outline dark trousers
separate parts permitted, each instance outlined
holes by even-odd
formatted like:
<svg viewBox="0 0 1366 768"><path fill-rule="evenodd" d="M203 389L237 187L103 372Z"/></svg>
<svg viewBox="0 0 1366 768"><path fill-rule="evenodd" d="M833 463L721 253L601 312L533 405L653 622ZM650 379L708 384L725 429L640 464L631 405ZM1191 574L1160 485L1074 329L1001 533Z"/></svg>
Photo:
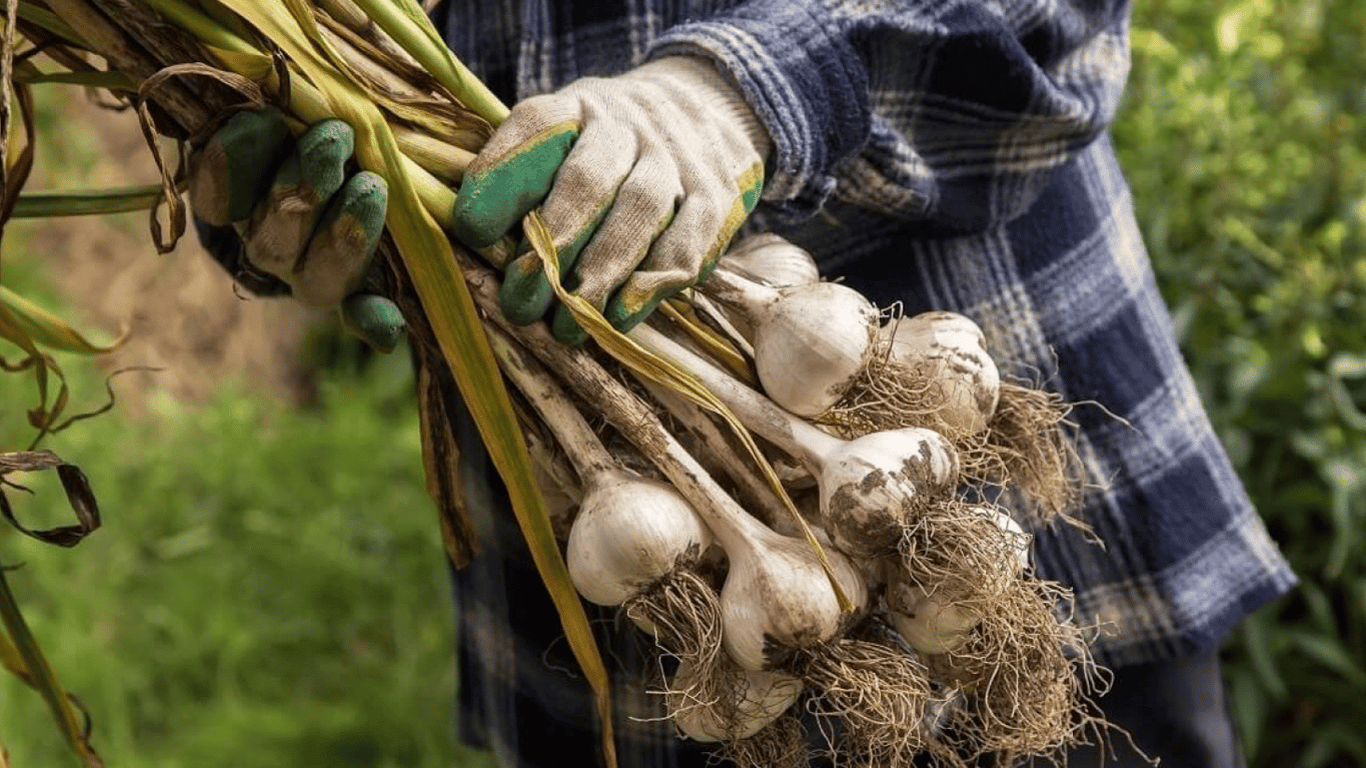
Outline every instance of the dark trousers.
<svg viewBox="0 0 1366 768"><path fill-rule="evenodd" d="M1161 768L1241 768L1244 763L1228 713L1224 687L1217 651L1211 650L1205 653L1158 662L1114 669L1113 685L1098 703L1108 720L1128 731L1129 737L1114 729L1110 732L1108 750L1098 746L1082 747L1069 754L1067 768L1134 768L1151 765L1131 745L1129 740L1150 757L1160 759Z"/></svg>

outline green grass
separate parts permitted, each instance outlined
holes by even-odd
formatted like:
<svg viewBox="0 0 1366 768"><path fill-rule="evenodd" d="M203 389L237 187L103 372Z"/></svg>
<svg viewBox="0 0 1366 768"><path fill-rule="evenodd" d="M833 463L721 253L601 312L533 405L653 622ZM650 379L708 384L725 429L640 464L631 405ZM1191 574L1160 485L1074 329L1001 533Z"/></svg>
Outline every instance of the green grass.
<svg viewBox="0 0 1366 768"><path fill-rule="evenodd" d="M0 562L24 565L8 575L31 625L64 683L84 701L95 718L94 744L111 765L150 768L181 766L450 766L463 757L452 741L453 691L452 617L447 577L432 509L423 489L418 438L405 356L386 358L363 378L336 376L324 385L325 404L316 411L297 412L226 387L207 407L188 409L166 398L155 400L151 417L133 421L116 412L69 429L46 444L88 474L101 503L105 526L73 550L60 550L0 531ZM64 749L40 699L7 674L0 678L0 738L16 767L61 765ZM32 474L23 479L36 495L10 494L19 515L31 525L64 523L67 515L56 479ZM29 396L26 379L0 376L0 400L11 404ZM4 445L22 445L27 430L5 422ZM83 370L77 391L99 392L98 379Z"/></svg>

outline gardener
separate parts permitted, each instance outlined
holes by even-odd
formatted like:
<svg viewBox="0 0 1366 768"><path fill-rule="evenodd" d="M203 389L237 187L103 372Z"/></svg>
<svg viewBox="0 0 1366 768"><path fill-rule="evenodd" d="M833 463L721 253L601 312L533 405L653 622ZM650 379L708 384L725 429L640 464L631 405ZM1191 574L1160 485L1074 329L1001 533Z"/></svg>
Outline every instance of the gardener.
<svg viewBox="0 0 1366 768"><path fill-rule="evenodd" d="M1127 73L1127 2L838 2L834 0L596 3L446 0L435 16L455 52L504 99L519 103L468 172L457 202L457 234L473 247L492 243L533 206L541 205L573 287L623 329L645 317L662 298L700 279L738 228L776 231L816 254L826 277L841 278L881 305L900 302L908 314L931 308L961 311L987 329L989 346L1011 375L1044 382L1070 401L1098 403L1075 411L1088 485L1080 515L1106 544L1100 548L1066 525L1034 531L1038 573L1075 588L1078 623L1099 625L1094 652L1116 675L1100 706L1147 753L1174 767L1241 764L1225 706L1215 645L1241 618L1291 586L1294 578L1258 521L1197 399L1146 256L1107 131ZM454 577L460 622L460 729L466 741L492 750L504 766L552 766L596 752L598 735L587 685L574 673L556 618L509 514L485 508L477 522L484 552ZM247 226L247 258L230 227L206 228L214 253L248 286L266 293L288 288L322 303L338 301L355 283L333 275L339 263L358 271L382 216L382 183L319 171L309 159L287 162L284 180L317 183L319 205L338 200L318 230L324 241L303 273L289 270L311 231L268 197ZM618 723L623 766L705 765L703 752L660 722ZM521 322L545 316L562 339L578 341L582 333L555 305L533 258L507 268L504 311ZM620 664L618 697L629 710L634 690L627 683L644 657L624 629L607 655ZM331 124L304 155L350 153ZM1142 764L1121 737L1107 766ZM225 188L221 170L195 179L202 189ZM1096 752L1082 750L1070 765L1097 765Z"/></svg>

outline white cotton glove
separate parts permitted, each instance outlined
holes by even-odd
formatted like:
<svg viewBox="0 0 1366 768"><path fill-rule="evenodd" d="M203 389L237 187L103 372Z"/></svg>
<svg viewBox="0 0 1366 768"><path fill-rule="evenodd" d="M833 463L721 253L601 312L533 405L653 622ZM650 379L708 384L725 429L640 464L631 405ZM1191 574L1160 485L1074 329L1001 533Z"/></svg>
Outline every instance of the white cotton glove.
<svg viewBox="0 0 1366 768"><path fill-rule="evenodd" d="M520 102L468 169L455 206L454 231L468 245L481 249L499 240L530 210L539 204L558 251L565 286L600 309L612 324L623 331L642 321L662 300L708 275L740 225L758 201L771 139L732 83L707 60L687 55L658 59L614 78L583 78L555 93ZM545 314L554 297L535 253L527 253L505 265L502 308L513 322L530 323ZM578 343L585 335L562 306L552 322L558 338Z"/></svg>

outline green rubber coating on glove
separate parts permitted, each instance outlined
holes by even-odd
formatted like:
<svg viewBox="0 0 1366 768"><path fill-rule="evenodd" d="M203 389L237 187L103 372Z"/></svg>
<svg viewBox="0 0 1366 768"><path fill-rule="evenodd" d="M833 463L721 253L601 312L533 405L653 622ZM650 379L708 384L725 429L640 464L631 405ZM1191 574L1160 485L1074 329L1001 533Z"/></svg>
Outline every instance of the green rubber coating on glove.
<svg viewBox="0 0 1366 768"><path fill-rule="evenodd" d="M761 197L763 189L763 166L759 165L749 173L741 176L737 181L741 183L741 203L746 214L753 211Z"/></svg>
<svg viewBox="0 0 1366 768"><path fill-rule="evenodd" d="M453 213L452 231L461 241L473 248L484 248L495 242L528 212L544 199L553 184L557 172L578 136L577 123L565 123L544 132L502 161L482 170L466 176L459 189Z"/></svg>
<svg viewBox="0 0 1366 768"><path fill-rule="evenodd" d="M378 351L386 354L393 351L406 334L406 325L401 312L395 303L383 296L359 293L353 295L344 301L341 307L341 315L344 327Z"/></svg>
<svg viewBox="0 0 1366 768"><path fill-rule="evenodd" d="M539 257L533 252L529 252L530 244L524 243L518 252L523 254L507 266L500 292L500 300L505 316L515 324L526 325L544 316L556 299L554 291L542 269ZM574 238L557 252L562 285L568 290L574 290L578 285L572 278L572 268L579 255L609 212L612 201L608 201L595 215L591 222L576 234Z"/></svg>
<svg viewBox="0 0 1366 768"><path fill-rule="evenodd" d="M552 335L560 342L567 345L577 347L586 342L589 334L583 329L567 306L560 303L556 308L551 324Z"/></svg>
<svg viewBox="0 0 1366 768"><path fill-rule="evenodd" d="M274 185L301 184L316 195L319 200L331 197L342 185L346 177L345 166L354 152L354 131L347 123L336 119L328 119L315 124L299 137L296 154L298 165L287 163L275 179Z"/></svg>
<svg viewBox="0 0 1366 768"><path fill-rule="evenodd" d="M540 257L534 251L521 254L507 265L500 290L500 307L509 321L517 325L527 325L541 318L553 303L555 296L553 289L544 274Z"/></svg>
<svg viewBox="0 0 1366 768"><path fill-rule="evenodd" d="M246 220L268 186L271 178L292 146L292 138L282 113L273 107L260 110L238 112L216 131L201 150L202 172L218 177L207 181L225 191L212 196L216 201L215 210L195 210L201 217L217 226Z"/></svg>

